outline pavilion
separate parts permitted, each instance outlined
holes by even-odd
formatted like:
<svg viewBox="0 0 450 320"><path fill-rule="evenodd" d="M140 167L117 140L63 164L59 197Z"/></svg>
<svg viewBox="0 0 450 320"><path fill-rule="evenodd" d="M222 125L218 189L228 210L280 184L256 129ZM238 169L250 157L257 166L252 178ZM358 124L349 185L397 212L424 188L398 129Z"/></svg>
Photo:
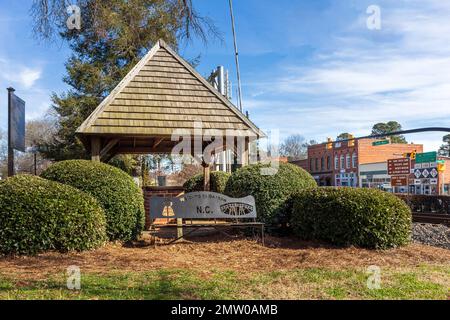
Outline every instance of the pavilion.
<svg viewBox="0 0 450 320"><path fill-rule="evenodd" d="M117 154L141 154L170 153L179 142L172 138L179 132L191 132L192 140L196 139L195 123L201 122L202 129L222 132L226 139L236 139L245 135L243 148L233 147L234 156L240 158L242 166L249 163L249 144L254 140L265 137L264 133L224 96L201 76L195 69L164 42L160 40L125 77L102 103L94 111L77 130L76 134L90 152L93 160L107 162ZM209 186L210 163L203 161L205 176L205 191ZM204 142L202 138L201 153L215 140ZM223 145L214 147L219 151L226 150L225 139ZM197 156L193 147L190 154Z"/></svg>

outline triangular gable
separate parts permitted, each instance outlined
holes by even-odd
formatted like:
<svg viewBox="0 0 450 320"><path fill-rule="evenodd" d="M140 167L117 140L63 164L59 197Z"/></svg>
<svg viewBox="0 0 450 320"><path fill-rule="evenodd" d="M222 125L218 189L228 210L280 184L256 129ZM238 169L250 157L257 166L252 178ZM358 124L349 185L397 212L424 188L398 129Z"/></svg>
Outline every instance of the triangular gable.
<svg viewBox="0 0 450 320"><path fill-rule="evenodd" d="M265 137L264 133L260 130L227 99L222 95L173 50L161 40L142 59L95 110L77 130L77 134L100 135L119 135L170 136L175 129L192 129L195 121L202 121L204 129L213 129L224 130L228 129L249 130L260 137Z"/></svg>

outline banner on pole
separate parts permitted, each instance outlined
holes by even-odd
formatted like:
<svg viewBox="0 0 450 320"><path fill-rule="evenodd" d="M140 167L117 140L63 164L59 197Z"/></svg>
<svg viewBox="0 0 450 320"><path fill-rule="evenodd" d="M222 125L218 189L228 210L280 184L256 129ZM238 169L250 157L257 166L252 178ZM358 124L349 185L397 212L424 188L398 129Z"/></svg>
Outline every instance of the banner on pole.
<svg viewBox="0 0 450 320"><path fill-rule="evenodd" d="M10 108L11 115L10 119L11 119L10 129L11 139L10 138L11 148L20 151L25 152L25 102L14 94L12 92L11 97L11 110Z"/></svg>

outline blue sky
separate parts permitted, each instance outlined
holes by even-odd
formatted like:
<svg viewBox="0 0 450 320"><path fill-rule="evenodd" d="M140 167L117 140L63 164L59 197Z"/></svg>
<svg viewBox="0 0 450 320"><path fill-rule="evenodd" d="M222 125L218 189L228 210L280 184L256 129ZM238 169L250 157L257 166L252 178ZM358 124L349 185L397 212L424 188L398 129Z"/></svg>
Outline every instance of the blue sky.
<svg viewBox="0 0 450 320"><path fill-rule="evenodd" d="M397 119L405 129L427 126L450 126L450 2L437 0L324 0L306 1L234 0L237 32L243 82L244 108L250 112L251 120L264 129L279 129L282 136L299 133L310 139L323 141L328 137L334 137L341 132L350 132L358 135L369 134L373 123ZM0 1L0 70L0 110L6 110L6 87L12 85L27 102L27 118L41 117L49 107L49 95L53 92L61 92L66 88L62 81L65 61L70 52L63 44L44 45L33 39L29 15L30 1ZM228 0L193 0L200 14L211 17L223 35L225 43L213 42L206 47L199 41L183 45L179 52L188 59L201 54L200 73L206 75L220 63L228 68L233 78L235 73ZM443 133L431 133L406 136L410 142L424 143L428 150L436 149L441 143ZM369 16L366 12L369 5L378 5L381 10L381 30L369 30L365 22ZM6 128L6 112L0 112L0 127Z"/></svg>

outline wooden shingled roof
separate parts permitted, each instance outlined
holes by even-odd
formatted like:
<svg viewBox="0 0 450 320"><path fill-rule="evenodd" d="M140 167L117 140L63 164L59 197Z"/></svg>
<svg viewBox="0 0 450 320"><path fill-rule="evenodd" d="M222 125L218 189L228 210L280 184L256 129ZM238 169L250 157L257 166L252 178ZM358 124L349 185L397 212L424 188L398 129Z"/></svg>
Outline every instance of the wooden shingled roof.
<svg viewBox="0 0 450 320"><path fill-rule="evenodd" d="M249 119L215 89L169 46L160 40L149 52L129 73L77 130L77 134L84 140L87 136L144 137L170 137L175 129L193 129L195 121L201 121L204 129L215 129L224 130L228 129L249 130L252 136L263 137L264 135Z"/></svg>

